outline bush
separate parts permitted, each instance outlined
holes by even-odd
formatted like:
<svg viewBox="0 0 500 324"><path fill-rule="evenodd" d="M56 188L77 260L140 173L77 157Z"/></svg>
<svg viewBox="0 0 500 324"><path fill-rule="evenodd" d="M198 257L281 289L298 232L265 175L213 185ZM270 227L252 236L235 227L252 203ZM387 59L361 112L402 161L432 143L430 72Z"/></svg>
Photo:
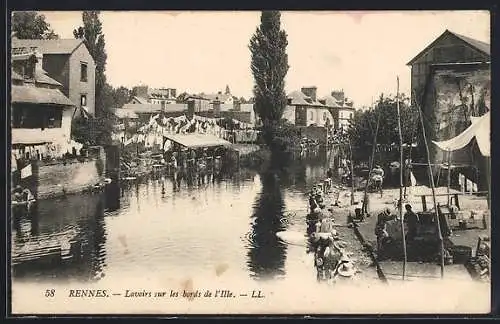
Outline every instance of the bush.
<svg viewBox="0 0 500 324"><path fill-rule="evenodd" d="M286 152L291 151L300 145L301 135L300 129L286 120L282 119L280 122L265 126L261 127L262 135L258 142L269 142L269 148L274 152Z"/></svg>

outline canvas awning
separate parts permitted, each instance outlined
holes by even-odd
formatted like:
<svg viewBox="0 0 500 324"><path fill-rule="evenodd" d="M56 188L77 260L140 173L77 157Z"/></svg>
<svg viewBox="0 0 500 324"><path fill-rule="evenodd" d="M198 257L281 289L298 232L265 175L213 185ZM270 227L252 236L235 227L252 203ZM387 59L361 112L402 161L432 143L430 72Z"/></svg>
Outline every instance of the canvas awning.
<svg viewBox="0 0 500 324"><path fill-rule="evenodd" d="M229 146L232 144L225 140L220 138L213 135L203 134L170 134L168 135L164 135L165 138L186 147L191 148L209 147L222 146Z"/></svg>
<svg viewBox="0 0 500 324"><path fill-rule="evenodd" d="M472 125L467 128L464 132L453 138L445 141L432 141L441 149L447 151L455 151L463 148L469 144L471 140L475 138L480 150L481 154L484 156L490 157L490 114L489 112L484 115L480 117L472 117L471 119Z"/></svg>
<svg viewBox="0 0 500 324"><path fill-rule="evenodd" d="M56 89L46 88L42 88L26 86L21 86L13 85L11 89L12 90L11 95L12 93L11 101L14 103L21 103L44 104L49 104L69 106L75 106L60 90Z"/></svg>

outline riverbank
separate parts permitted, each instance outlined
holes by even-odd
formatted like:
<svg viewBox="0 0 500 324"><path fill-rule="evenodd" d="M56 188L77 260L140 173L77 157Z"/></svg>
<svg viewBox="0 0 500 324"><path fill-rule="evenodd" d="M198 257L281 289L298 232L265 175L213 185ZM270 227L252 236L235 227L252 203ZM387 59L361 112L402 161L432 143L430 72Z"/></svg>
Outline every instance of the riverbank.
<svg viewBox="0 0 500 324"><path fill-rule="evenodd" d="M377 241L375 233L375 227L377 220L377 216L383 209L388 207L395 212L397 211L395 203L399 197L399 189L385 189L382 197L377 193L369 193L369 210L371 213L371 217L365 218L363 222L357 223L357 229L366 245L372 248L376 258L376 252ZM479 235L490 235L489 216L486 220L487 227L462 230L454 230L449 238L452 244L458 246L466 246L472 248L472 254L474 256ZM408 280L431 279L436 279L441 277L441 272L439 264L417 262L408 262L406 269L406 276ZM467 213L474 211L484 211L488 209L486 198L469 195L459 196L461 210ZM386 261L378 261L382 272L388 280L393 280L402 279L402 262ZM445 266L444 275L448 278L462 280L470 280L471 276L464 264L453 264ZM410 189L408 203L412 204L413 210L418 211L422 210L422 206L421 195L430 195L431 189L425 186L417 186ZM341 190L340 199L341 205L348 206L347 213L354 213L355 206L349 206L350 202L350 198L349 189ZM363 192L355 192L355 199L361 208L361 204ZM436 194L445 194L447 189L444 187L440 187L436 189ZM441 196L437 198L437 203L446 204L446 196ZM428 198L427 206L433 200ZM459 193L455 190L450 190L451 193Z"/></svg>

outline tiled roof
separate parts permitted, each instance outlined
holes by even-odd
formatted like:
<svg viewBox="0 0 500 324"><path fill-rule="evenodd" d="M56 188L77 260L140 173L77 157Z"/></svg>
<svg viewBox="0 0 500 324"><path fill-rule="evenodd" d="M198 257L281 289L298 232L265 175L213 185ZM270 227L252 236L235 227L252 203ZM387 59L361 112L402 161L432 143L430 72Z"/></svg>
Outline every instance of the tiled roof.
<svg viewBox="0 0 500 324"><path fill-rule="evenodd" d="M145 98L138 96L134 96L133 99L134 99L140 103L143 104L147 104L148 102L149 101Z"/></svg>
<svg viewBox="0 0 500 324"><path fill-rule="evenodd" d="M29 39L21 39L13 38L11 44L12 48L27 47L36 47L38 51L44 54L71 54L84 42L80 39L59 39L51 40Z"/></svg>
<svg viewBox="0 0 500 324"><path fill-rule="evenodd" d="M46 71L45 71L42 69L37 69L37 70L35 73L35 78L37 83L41 83L53 85L58 86L62 86L62 84L48 76Z"/></svg>
<svg viewBox="0 0 500 324"><path fill-rule="evenodd" d="M430 44L421 51L412 59L406 65L411 65L420 57L443 38L446 35L450 35L450 34L471 46L482 52L486 55L490 56L490 44L465 36L452 32L446 29L443 33Z"/></svg>
<svg viewBox="0 0 500 324"><path fill-rule="evenodd" d="M75 106L60 90L56 89L45 88L41 88L29 86L25 86L13 85L11 89L12 98L12 102L19 103L47 104L71 106Z"/></svg>
<svg viewBox="0 0 500 324"><path fill-rule="evenodd" d="M319 100L313 101L310 97L306 95L301 91L294 91L289 94L288 94L287 98L292 100L291 105L305 105L321 107L324 106L321 102L317 101Z"/></svg>
<svg viewBox="0 0 500 324"><path fill-rule="evenodd" d="M332 96L328 95L319 100L321 100L325 101L325 106L333 108L338 108L342 107L342 106L337 99Z"/></svg>
<svg viewBox="0 0 500 324"><path fill-rule="evenodd" d="M186 99L204 100L210 101L210 99L208 98L206 98L200 95L189 95L185 97L187 98Z"/></svg>
<svg viewBox="0 0 500 324"><path fill-rule="evenodd" d="M160 104L155 104L148 103L144 104L126 104L121 108L132 111L136 113L152 113L161 112L162 109Z"/></svg>
<svg viewBox="0 0 500 324"><path fill-rule="evenodd" d="M291 105L309 105L312 103L312 99L300 91L297 90L292 92L287 95L287 99L291 99Z"/></svg>
<svg viewBox="0 0 500 324"><path fill-rule="evenodd" d="M232 96L231 94L226 94L222 93L220 94L216 93L218 94L204 94L198 95L204 98L208 99L212 101L218 100L219 101L224 102L233 97Z"/></svg>
<svg viewBox="0 0 500 324"><path fill-rule="evenodd" d="M63 86L59 82L53 79L47 75L47 72L42 69L37 69L35 73L35 81L38 83L47 84L57 86ZM23 81L25 80L22 75L13 70L11 76L12 80L18 80Z"/></svg>

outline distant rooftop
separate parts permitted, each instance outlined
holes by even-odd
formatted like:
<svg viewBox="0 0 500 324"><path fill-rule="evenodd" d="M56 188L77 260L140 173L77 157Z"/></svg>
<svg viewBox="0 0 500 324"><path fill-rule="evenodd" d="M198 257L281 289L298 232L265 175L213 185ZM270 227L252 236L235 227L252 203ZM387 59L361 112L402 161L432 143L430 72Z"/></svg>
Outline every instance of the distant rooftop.
<svg viewBox="0 0 500 324"><path fill-rule="evenodd" d="M72 54L82 43L83 45L83 40L79 39L56 39L52 40L30 39L23 39L13 38L11 44L12 49L19 48L37 48L37 50L44 54Z"/></svg>

